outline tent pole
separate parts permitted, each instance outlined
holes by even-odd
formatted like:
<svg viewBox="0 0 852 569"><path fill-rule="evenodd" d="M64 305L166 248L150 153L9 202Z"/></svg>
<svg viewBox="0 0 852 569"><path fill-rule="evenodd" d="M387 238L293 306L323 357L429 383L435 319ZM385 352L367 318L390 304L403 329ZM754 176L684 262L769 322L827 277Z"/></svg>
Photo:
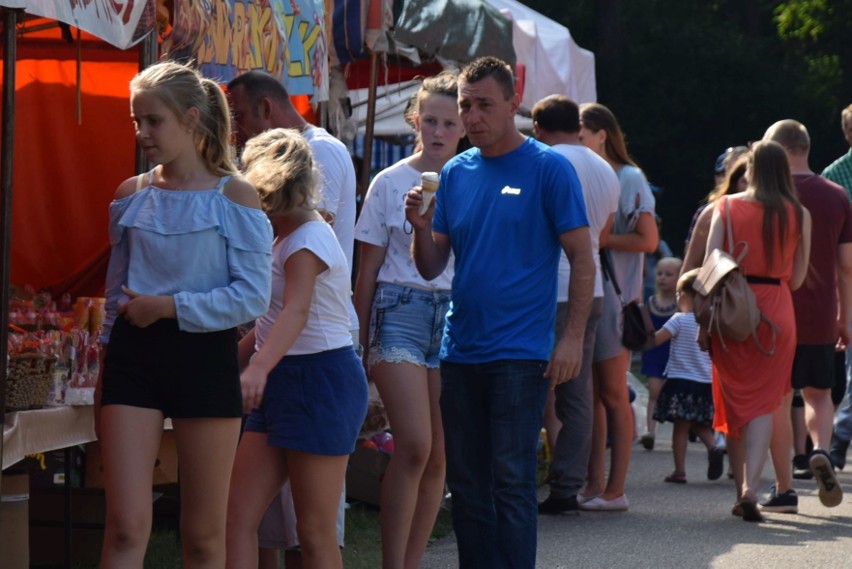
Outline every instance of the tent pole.
<svg viewBox="0 0 852 569"><path fill-rule="evenodd" d="M158 37L156 33L156 28L148 34L140 44L139 51L139 72L154 64L158 58ZM141 146L137 142L136 146L135 163L135 174L141 174L149 170L149 164L147 159Z"/></svg>
<svg viewBox="0 0 852 569"><path fill-rule="evenodd" d="M378 53L374 51L370 51L370 68L368 98L364 145L363 159L361 171L361 182L359 188L359 201L362 200L369 186L371 169L372 155L372 151L377 93L378 71Z"/></svg>
<svg viewBox="0 0 852 569"><path fill-rule="evenodd" d="M2 169L0 176L0 207L2 207L2 230L0 230L0 286L2 290L0 312L0 425L5 425L8 349L8 337L11 263L10 243L11 235L13 178L15 98L16 90L16 52L17 42L16 27L20 10L3 9L3 40L4 52L3 61L2 124L0 124L0 137L2 141L0 152L0 162ZM3 440L0 436L0 465L2 465L3 447ZM0 484L2 484L2 474L0 474Z"/></svg>

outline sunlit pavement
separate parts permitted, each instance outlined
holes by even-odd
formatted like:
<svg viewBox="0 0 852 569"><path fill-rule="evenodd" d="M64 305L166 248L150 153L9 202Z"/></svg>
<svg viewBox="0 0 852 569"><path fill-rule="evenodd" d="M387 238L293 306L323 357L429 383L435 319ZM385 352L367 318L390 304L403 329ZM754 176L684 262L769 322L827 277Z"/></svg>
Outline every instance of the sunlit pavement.
<svg viewBox="0 0 852 569"><path fill-rule="evenodd" d="M658 426L655 451L647 451L637 444L633 448L627 486L630 511L617 513L585 512L571 516L539 516L537 567L551 569L572 568L643 568L656 569L729 568L846 567L852 565L852 496L846 495L840 506L829 509L820 505L813 480L795 480L794 485L799 495L799 514L766 514L767 522L749 523L730 515L735 499L734 483L725 476L714 482L706 480L707 462L705 448L699 443L690 443L687 458L687 485L665 484L662 479L673 470L670 441L671 425ZM421 566L425 569L445 569L457 567L456 544L452 534L428 548ZM635 406L638 425L644 425L645 389L638 383ZM846 491L852 493L852 472L837 474ZM772 467L767 463L762 489L765 493L772 483ZM547 488L539 489L539 501L547 496Z"/></svg>

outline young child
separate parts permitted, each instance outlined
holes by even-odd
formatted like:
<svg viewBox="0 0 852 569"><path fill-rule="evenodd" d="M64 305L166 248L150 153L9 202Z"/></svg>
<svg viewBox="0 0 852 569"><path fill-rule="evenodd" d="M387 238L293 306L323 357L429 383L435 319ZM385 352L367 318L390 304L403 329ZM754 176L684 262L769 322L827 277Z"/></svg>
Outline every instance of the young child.
<svg viewBox="0 0 852 569"><path fill-rule="evenodd" d="M664 257L657 262L656 268L655 293L648 297L646 304L648 306L652 321L656 329L660 330L665 322L677 311L676 286L682 263L681 259L673 257ZM646 351L642 355L641 372L648 378L648 402L646 418L647 432L641 436L640 441L645 450L653 450L655 441L655 432L656 422L653 417L654 408L665 380L664 373L669 356L669 341L666 341Z"/></svg>
<svg viewBox="0 0 852 569"><path fill-rule="evenodd" d="M231 481L228 511L226 568L239 569L258 566L258 527L264 512L287 479L291 484L297 521L296 526L304 567L340 568L342 564L336 529L337 512L347 465L367 410L367 380L360 360L353 349L348 312L350 281L348 262L330 226L316 210L315 169L309 145L297 131L290 129L271 129L249 140L243 154L246 176L257 188L277 236L273 246L272 297L268 314L258 319L255 327L240 343L241 383L245 410L250 412L238 450Z"/></svg>
<svg viewBox="0 0 852 569"><path fill-rule="evenodd" d="M656 334L656 345L671 340L669 356L665 371L666 381L658 397L653 415L657 422L673 422L672 448L675 468L673 473L665 478L666 482L682 484L686 483L685 462L689 430L693 430L708 449L708 465L707 476L709 480L716 480L722 475L724 452L715 445L714 433L711 428L714 413L711 386L711 363L708 354L700 349L697 343L698 325L692 310L694 294L693 284L698 273L698 268L683 274L677 281L677 305L679 311L672 316Z"/></svg>

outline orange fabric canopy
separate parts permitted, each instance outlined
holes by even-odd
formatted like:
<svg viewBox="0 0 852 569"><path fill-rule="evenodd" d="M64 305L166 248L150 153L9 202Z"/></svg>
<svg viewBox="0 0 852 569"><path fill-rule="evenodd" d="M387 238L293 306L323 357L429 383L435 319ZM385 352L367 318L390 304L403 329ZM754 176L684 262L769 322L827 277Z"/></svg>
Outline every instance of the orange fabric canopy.
<svg viewBox="0 0 852 569"><path fill-rule="evenodd" d="M86 34L82 34L79 122L77 96L77 44L62 40L58 26L19 36L16 69L16 91L11 255L11 278L13 283L45 289L68 279L92 265L103 264L107 250L108 205L118 184L134 173L134 141L132 124L129 117L128 83L138 68L136 49L122 52ZM70 288L74 295L98 295L103 289L103 271ZM48 20L27 21L30 27Z"/></svg>
<svg viewBox="0 0 852 569"><path fill-rule="evenodd" d="M11 254L11 282L18 285L31 285L37 289L50 289L55 297L67 291L73 296L99 296L103 290L108 251L108 206L118 184L135 173L135 141L129 106L128 84L138 70L138 47L123 51L82 33L79 121L77 98L77 44L62 40L58 26L31 33L19 36L17 61ZM294 97L295 106L309 120L315 120L307 96ZM49 22L42 19L28 21L27 27Z"/></svg>

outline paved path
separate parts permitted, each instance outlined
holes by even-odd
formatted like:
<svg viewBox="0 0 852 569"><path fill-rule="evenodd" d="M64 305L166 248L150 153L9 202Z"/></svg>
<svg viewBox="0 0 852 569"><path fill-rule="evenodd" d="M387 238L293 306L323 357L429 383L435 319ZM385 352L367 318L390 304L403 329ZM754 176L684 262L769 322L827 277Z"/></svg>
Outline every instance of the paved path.
<svg viewBox="0 0 852 569"><path fill-rule="evenodd" d="M852 472L838 473L847 494L839 507L828 509L819 504L814 481L794 481L799 497L799 515L767 514L768 521L761 524L747 523L729 514L735 498L734 483L725 476L714 482L706 481L706 455L702 444L690 444L687 459L688 484L682 485L666 484L662 479L673 470L670 448L670 425L665 424L658 431L656 450L649 452L636 445L633 450L627 486L631 510L621 513L586 512L572 516L539 516L537 567L542 569L585 568L676 569L711 568L829 568L852 567ZM452 534L428 548L421 568L426 569L447 569L457 567L456 544ZM763 491L771 484L771 467L766 466ZM546 498L546 488L540 488L539 500Z"/></svg>

